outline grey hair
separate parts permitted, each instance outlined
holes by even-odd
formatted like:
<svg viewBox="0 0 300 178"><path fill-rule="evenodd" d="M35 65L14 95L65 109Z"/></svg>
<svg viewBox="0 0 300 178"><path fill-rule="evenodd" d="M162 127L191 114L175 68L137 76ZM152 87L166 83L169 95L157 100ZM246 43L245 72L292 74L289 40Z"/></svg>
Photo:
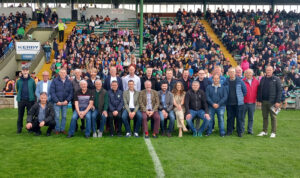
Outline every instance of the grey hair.
<svg viewBox="0 0 300 178"><path fill-rule="evenodd" d="M100 82L102 85L102 80L101 79L97 79L96 78L95 83L98 82Z"/></svg>
<svg viewBox="0 0 300 178"><path fill-rule="evenodd" d="M196 80L195 80L191 83L193 84L191 85L196 84L200 85L200 82Z"/></svg>
<svg viewBox="0 0 300 178"><path fill-rule="evenodd" d="M74 70L75 73L78 72L82 73L82 70L77 68L77 69Z"/></svg>
<svg viewBox="0 0 300 178"><path fill-rule="evenodd" d="M250 72L253 76L254 73L252 69L248 69L244 72L245 74Z"/></svg>
<svg viewBox="0 0 300 178"><path fill-rule="evenodd" d="M87 83L87 81L85 80L81 80L79 83L80 85L84 83L88 84Z"/></svg>

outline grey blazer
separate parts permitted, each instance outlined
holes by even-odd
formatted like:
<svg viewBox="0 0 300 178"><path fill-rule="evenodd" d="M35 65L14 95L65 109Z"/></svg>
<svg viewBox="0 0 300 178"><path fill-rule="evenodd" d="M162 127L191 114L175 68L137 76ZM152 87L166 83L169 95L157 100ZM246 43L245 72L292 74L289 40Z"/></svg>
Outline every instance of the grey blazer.
<svg viewBox="0 0 300 178"><path fill-rule="evenodd" d="M123 92L123 96L124 106L128 113L131 112L129 106L130 95L129 90L127 90ZM138 91L134 91L134 105L135 107L134 112L137 112L139 108L139 104L138 100L139 96L139 92Z"/></svg>
<svg viewBox="0 0 300 178"><path fill-rule="evenodd" d="M173 103L174 105L173 101L174 103L173 98L173 94L169 91L168 90L166 91L165 102L166 107L165 108L163 107L162 98L162 93L164 93L160 90L158 93L160 101L159 109L160 111L162 110L166 110L167 112L171 112L169 111L173 110Z"/></svg>

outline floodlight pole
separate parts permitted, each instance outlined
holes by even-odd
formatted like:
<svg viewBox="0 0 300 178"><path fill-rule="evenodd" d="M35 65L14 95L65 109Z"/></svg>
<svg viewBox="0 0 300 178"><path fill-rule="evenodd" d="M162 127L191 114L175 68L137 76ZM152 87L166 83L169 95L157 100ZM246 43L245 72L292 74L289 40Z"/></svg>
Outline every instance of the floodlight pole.
<svg viewBox="0 0 300 178"><path fill-rule="evenodd" d="M203 9L204 19L206 16L207 4L206 0L203 0Z"/></svg>
<svg viewBox="0 0 300 178"><path fill-rule="evenodd" d="M143 51L143 0L140 0L140 21L139 25L140 39L139 51L139 55L141 56Z"/></svg>
<svg viewBox="0 0 300 178"><path fill-rule="evenodd" d="M274 0L271 0L271 7L274 15L275 11L275 5Z"/></svg>

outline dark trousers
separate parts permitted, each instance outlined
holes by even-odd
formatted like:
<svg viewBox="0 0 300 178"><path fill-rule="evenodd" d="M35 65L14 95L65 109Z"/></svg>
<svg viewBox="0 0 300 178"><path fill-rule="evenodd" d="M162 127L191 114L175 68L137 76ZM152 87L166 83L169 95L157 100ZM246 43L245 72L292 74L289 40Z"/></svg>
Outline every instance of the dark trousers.
<svg viewBox="0 0 300 178"><path fill-rule="evenodd" d="M60 30L62 31L59 31L59 42L63 42L64 38L64 30Z"/></svg>
<svg viewBox="0 0 300 178"><path fill-rule="evenodd" d="M271 104L271 103L267 101L263 101L262 103L262 107L263 123L263 131L267 133L268 129L268 123L269 125L268 118L269 114L271 118L271 121L272 133L275 133L276 134L277 123L277 119L276 115L271 109L271 108L273 104Z"/></svg>
<svg viewBox="0 0 300 178"><path fill-rule="evenodd" d="M122 111L119 111L117 116L113 116L113 113L111 112L108 113L109 123L109 130L111 135L114 134L115 131L113 130L115 130L113 125L113 121L115 120L117 125L117 133L120 134L121 134L122 122Z"/></svg>
<svg viewBox="0 0 300 178"><path fill-rule="evenodd" d="M85 129L85 123L84 119L79 119L81 122L81 128L80 126L81 130L83 130ZM72 103L72 114L75 110L75 105L76 104ZM75 129L77 132L78 128L78 124L76 121L76 125Z"/></svg>
<svg viewBox="0 0 300 178"><path fill-rule="evenodd" d="M143 129L144 133L148 132L148 120L154 120L154 127L153 131L156 135L157 134L159 133L160 123L160 117L158 112L154 112L151 118L149 118L146 113L147 112L143 112L142 115L143 120L142 121Z"/></svg>
<svg viewBox="0 0 300 178"><path fill-rule="evenodd" d="M242 134L244 132L243 128L244 118L244 105L227 105L227 134L231 134L233 133L235 120L236 118L237 124L237 132L238 134Z"/></svg>
<svg viewBox="0 0 300 178"><path fill-rule="evenodd" d="M17 127L17 131L20 133L22 131L23 125L23 119L25 111L25 107L27 111L27 115L29 111L30 110L34 103L34 101L23 100L19 102L18 103L18 116Z"/></svg>
<svg viewBox="0 0 300 178"><path fill-rule="evenodd" d="M32 131L36 133L40 133L41 132L40 129L39 123L38 119L35 119L32 123ZM56 123L54 119L48 122L45 122L45 126L48 126L47 133L49 133L50 135L51 131L55 128Z"/></svg>

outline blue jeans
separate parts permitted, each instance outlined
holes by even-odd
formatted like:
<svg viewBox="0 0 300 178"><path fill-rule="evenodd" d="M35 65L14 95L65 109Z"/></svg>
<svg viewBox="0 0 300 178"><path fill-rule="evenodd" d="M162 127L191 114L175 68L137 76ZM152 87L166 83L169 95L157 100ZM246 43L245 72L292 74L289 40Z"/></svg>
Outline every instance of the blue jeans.
<svg viewBox="0 0 300 178"><path fill-rule="evenodd" d="M128 111L125 108L122 114L122 120L124 124L126 132L128 133L128 132L130 133L131 132L130 125L128 121L129 115ZM140 129L142 121L142 113L139 111L137 111L134 118L133 118L136 122L134 130L135 133L138 133ZM133 111L133 109L129 109L132 111Z"/></svg>
<svg viewBox="0 0 300 178"><path fill-rule="evenodd" d="M217 114L218 122L220 133L221 136L224 136L225 135L224 118L225 106L220 106L220 107L216 109L211 106L209 106L209 110L210 118L211 118L209 122L208 133L206 134L211 134L212 132L214 120L215 114Z"/></svg>
<svg viewBox="0 0 300 178"><path fill-rule="evenodd" d="M227 134L232 134L233 132L235 119L236 117L237 125L237 132L238 134L242 134L244 132L242 127L242 123L244 123L244 105L227 105Z"/></svg>
<svg viewBox="0 0 300 178"><path fill-rule="evenodd" d="M168 118L166 119L169 119L169 125L168 132L171 133L173 132L175 121L175 115L173 110L171 110L168 114ZM164 125L165 121L167 121L163 116L163 115L162 111L159 111L160 119L160 125L162 133L165 131Z"/></svg>
<svg viewBox="0 0 300 178"><path fill-rule="evenodd" d="M209 121L204 115L205 115L205 111L203 110L199 110L197 111L193 110L189 110L190 114L191 114L191 118L186 120L189 127L192 131L194 133L196 132L203 133L206 128L208 127ZM202 125L201 126L198 131L195 129L194 125L193 120L196 116L198 119L202 119L203 121Z"/></svg>
<svg viewBox="0 0 300 178"><path fill-rule="evenodd" d="M46 61L47 63L51 61L50 60L51 52L47 52L45 53L46 57Z"/></svg>
<svg viewBox="0 0 300 178"><path fill-rule="evenodd" d="M56 124L55 129L57 132L61 132L65 130L66 120L67 110L68 106L67 105L59 106L55 104L54 103L55 119ZM62 118L61 121L61 125L59 121L60 117L60 111L61 113Z"/></svg>
<svg viewBox="0 0 300 178"><path fill-rule="evenodd" d="M75 132L77 120L79 117L79 116L76 110L73 113L73 114L70 125L69 131L69 135L72 135L73 136ZM85 136L90 136L91 126L91 118L92 114L91 109L90 112L89 110L85 116L86 124Z"/></svg>
<svg viewBox="0 0 300 178"><path fill-rule="evenodd" d="M247 129L248 133L253 133L253 121L255 109L255 106L256 108L255 104L244 104L244 118L245 118L247 111L248 113L248 127ZM243 124L243 131L244 129L244 122Z"/></svg>
<svg viewBox="0 0 300 178"><path fill-rule="evenodd" d="M96 108L93 112L92 110L91 118L92 116L92 131L95 132L96 132L97 128L97 120L99 116L100 118L100 114ZM101 133L102 132L104 131L104 127L106 123L106 119L107 119L101 112L101 118L100 125L99 129Z"/></svg>

